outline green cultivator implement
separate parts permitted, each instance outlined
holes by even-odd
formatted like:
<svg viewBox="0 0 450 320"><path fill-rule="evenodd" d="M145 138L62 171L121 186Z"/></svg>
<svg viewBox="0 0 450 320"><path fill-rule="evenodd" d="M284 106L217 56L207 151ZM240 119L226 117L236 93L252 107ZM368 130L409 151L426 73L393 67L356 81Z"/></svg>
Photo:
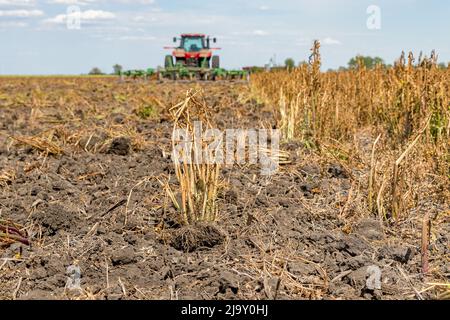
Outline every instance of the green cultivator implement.
<svg viewBox="0 0 450 320"><path fill-rule="evenodd" d="M159 80L169 79L174 80L210 80L214 81L219 80L247 80L250 73L240 70L227 70L220 68L213 69L209 68L187 67L181 64L178 64L173 67L163 69L158 72L158 76Z"/></svg>
<svg viewBox="0 0 450 320"><path fill-rule="evenodd" d="M120 73L121 78L125 77L135 79L140 78L147 79L151 77L155 74L155 70L151 68L146 69L148 70L131 70L125 71Z"/></svg>
<svg viewBox="0 0 450 320"><path fill-rule="evenodd" d="M220 69L213 69L212 71L214 79L238 80L248 80L250 74L246 71L240 70L228 70L222 69L218 68Z"/></svg>

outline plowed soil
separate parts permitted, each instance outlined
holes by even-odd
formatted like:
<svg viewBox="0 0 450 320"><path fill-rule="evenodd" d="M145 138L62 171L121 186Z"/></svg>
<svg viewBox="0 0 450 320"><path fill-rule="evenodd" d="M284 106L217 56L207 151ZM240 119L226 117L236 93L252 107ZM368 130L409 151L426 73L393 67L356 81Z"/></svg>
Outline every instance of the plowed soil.
<svg viewBox="0 0 450 320"><path fill-rule="evenodd" d="M246 83L194 83L120 82L113 78L0 78L0 219L16 222L31 241L31 245L6 242L0 247L0 299L397 299L436 299L440 291L427 283L445 283L450 278L449 219L438 215L450 208L440 197L424 198L397 224L388 223L370 213L366 205L368 170L373 136L362 131L352 146L356 157L350 162L322 155L302 142L283 144L282 149L290 153L290 164L283 165L276 175L261 177L258 166L240 165L223 168L222 177L224 182L219 201L219 220L213 225L182 227L176 211L161 184L168 180L176 191L177 184L170 155L172 124L168 109L183 99L189 88L203 89L206 102L211 106L218 129L274 127L273 106L265 105L252 95ZM421 230L424 213L431 213L433 220L430 248L430 275L421 275ZM185 250L178 242L181 232L201 233L201 239ZM73 267L80 270L80 288L73 287ZM381 272L381 287L374 288L371 284L377 275L377 266Z"/></svg>

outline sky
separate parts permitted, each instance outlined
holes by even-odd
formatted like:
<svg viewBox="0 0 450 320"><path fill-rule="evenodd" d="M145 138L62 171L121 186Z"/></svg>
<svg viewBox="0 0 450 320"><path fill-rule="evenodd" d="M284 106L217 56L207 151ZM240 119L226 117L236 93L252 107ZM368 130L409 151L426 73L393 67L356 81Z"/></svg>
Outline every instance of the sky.
<svg viewBox="0 0 450 320"><path fill-rule="evenodd" d="M321 40L323 69L336 68L346 65L350 58L358 54L379 56L391 64L404 51L413 51L417 57L421 51L428 55L433 48L437 51L440 61L450 62L450 1L434 0L102 0L0 0L0 74L86 74L92 67L98 67L105 72L112 72L112 66L117 63L128 69L143 69L163 65L165 55L171 52L162 47L173 45L172 38L182 33L203 33L217 37L222 66L226 68L240 68L246 66L267 64L273 56L278 64L282 64L286 58L291 57L297 62L308 59L310 48L314 39ZM76 16L80 17L80 23L74 20ZM78 10L78 15L70 14Z"/></svg>

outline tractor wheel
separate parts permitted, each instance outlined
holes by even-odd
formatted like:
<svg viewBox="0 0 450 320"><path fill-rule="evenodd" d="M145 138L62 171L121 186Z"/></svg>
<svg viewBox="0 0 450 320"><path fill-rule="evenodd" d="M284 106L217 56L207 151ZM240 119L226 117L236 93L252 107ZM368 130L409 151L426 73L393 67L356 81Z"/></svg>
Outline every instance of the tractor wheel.
<svg viewBox="0 0 450 320"><path fill-rule="evenodd" d="M173 57L170 55L166 55L165 60L165 66L166 70L168 68L173 68L174 66Z"/></svg>
<svg viewBox="0 0 450 320"><path fill-rule="evenodd" d="M220 57L218 56L213 56L212 59L212 67L213 69L217 69L220 68Z"/></svg>

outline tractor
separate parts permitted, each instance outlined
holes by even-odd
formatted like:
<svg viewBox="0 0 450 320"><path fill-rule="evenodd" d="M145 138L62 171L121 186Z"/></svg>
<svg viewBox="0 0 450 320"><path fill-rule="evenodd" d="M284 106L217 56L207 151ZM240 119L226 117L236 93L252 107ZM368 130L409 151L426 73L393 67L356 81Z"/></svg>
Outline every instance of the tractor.
<svg viewBox="0 0 450 320"><path fill-rule="evenodd" d="M160 80L167 78L174 80L184 79L195 80L205 80L228 79L243 78L247 74L243 71L233 71L232 73L220 68L220 56L212 54L214 50L220 50L220 48L211 48L211 42L216 43L218 39L202 34L183 34L179 37L173 37L173 43L180 43L174 47L165 47L165 49L173 49L172 55L166 55L165 59L164 68L158 72Z"/></svg>
<svg viewBox="0 0 450 320"><path fill-rule="evenodd" d="M214 50L220 50L220 48L212 48L210 43L216 43L218 39L202 34L183 34L179 37L173 37L173 43L180 43L174 47L167 47L163 48L173 50L172 55L166 55L165 59L164 68L159 67L156 73L159 80L169 79L174 80L179 80L183 79L192 80L242 80L244 79L249 80L249 72L241 70L226 70L220 67L220 56L212 54ZM125 77L134 79L139 78L150 79L155 72L154 68L145 70L132 70L121 72L121 80Z"/></svg>
<svg viewBox="0 0 450 320"><path fill-rule="evenodd" d="M172 42L176 43L180 39L180 45L176 47L165 47L174 50L172 55L167 55L165 59L165 68L171 68L178 64L190 68L211 68L215 69L220 68L220 60L219 56L213 54L213 50L219 50L219 48L210 48L211 41L215 43L217 42L216 38L211 39L203 34L182 34L180 38L174 37ZM175 65L174 62L174 57L175 59Z"/></svg>

